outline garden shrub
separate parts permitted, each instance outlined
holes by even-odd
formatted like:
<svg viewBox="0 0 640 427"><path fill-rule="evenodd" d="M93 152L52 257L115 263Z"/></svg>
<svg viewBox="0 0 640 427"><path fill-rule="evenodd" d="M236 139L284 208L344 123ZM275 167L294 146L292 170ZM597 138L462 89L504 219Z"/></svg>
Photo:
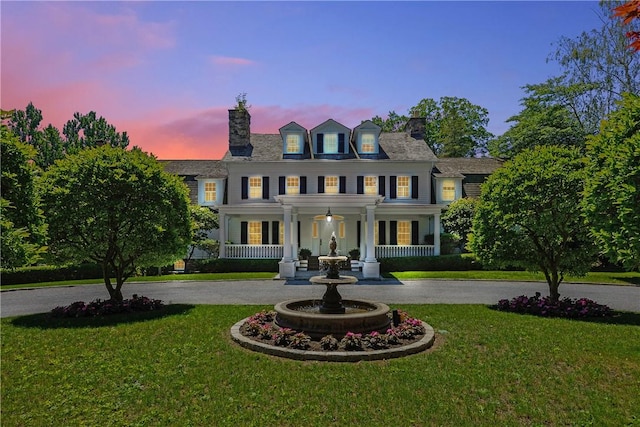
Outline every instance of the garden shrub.
<svg viewBox="0 0 640 427"><path fill-rule="evenodd" d="M216 259L198 260L194 269L202 273L216 273L239 272L278 272L278 264L281 259L239 259L220 258Z"/></svg>
<svg viewBox="0 0 640 427"><path fill-rule="evenodd" d="M10 285L56 281L91 279L103 278L103 274L100 266L95 264L82 264L80 265L73 265L60 267L58 266L42 266L24 267L13 270L2 270L1 272L3 285Z"/></svg>
<svg viewBox="0 0 640 427"><path fill-rule="evenodd" d="M142 296L138 296L134 294L131 299L121 301L97 299L87 304L81 301L75 302L68 306L59 306L54 308L51 312L53 317L71 318L82 317L91 317L102 316L120 313L128 313L135 312L152 311L161 309L164 305L161 300L152 299Z"/></svg>
<svg viewBox="0 0 640 427"><path fill-rule="evenodd" d="M549 296L541 297L540 293L536 292L535 296L531 297L524 295L509 300L505 299L500 300L497 305L497 310L536 315L546 317L578 318L595 317L607 317L613 315L613 310L607 306L599 304L587 298L574 299L568 298L562 298L557 301L552 301Z"/></svg>
<svg viewBox="0 0 640 427"><path fill-rule="evenodd" d="M418 271L457 271L482 270L482 264L473 258L473 256L455 254L457 255L447 255L431 257L412 257L390 258L383 258L379 259L380 265L381 272Z"/></svg>

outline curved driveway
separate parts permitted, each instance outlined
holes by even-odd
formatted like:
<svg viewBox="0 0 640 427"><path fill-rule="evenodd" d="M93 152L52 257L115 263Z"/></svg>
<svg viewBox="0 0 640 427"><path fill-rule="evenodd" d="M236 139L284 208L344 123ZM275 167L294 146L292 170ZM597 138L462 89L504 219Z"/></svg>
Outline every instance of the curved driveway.
<svg viewBox="0 0 640 427"><path fill-rule="evenodd" d="M459 280L429 280L384 281L340 286L340 292L344 299L354 298L378 301L388 304L467 304L494 304L500 299L533 294L537 291L547 296L548 288L545 282L514 282ZM194 304L274 304L288 299L309 298L321 298L325 288L303 282L288 282L277 280L226 281L181 281L124 283L123 296L128 299L134 294L162 300L167 304L175 303ZM46 312L57 306L68 305L76 301L92 301L98 298L106 299L108 294L103 284L38 288L3 291L0 295L1 308L0 315L6 317ZM563 283L560 287L561 296L575 298L585 297L618 310L640 312L640 287Z"/></svg>

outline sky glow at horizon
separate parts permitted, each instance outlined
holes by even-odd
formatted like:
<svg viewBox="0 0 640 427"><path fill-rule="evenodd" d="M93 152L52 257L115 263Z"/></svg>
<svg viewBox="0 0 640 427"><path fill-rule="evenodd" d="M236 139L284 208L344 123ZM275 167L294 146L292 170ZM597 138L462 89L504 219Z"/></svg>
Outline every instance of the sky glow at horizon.
<svg viewBox="0 0 640 427"><path fill-rule="evenodd" d="M252 133L274 133L293 120L309 130L330 118L352 128L376 115L385 117L391 109L402 115L424 98L461 97L489 110L489 130L498 136L508 128L507 119L521 111L522 85L540 83L559 74L557 63L546 61L561 36L572 38L600 26L598 2L584 2L25 2L1 1L1 64L0 99L2 109L24 109L30 101L44 114L43 127L50 123L59 128L76 113L93 111L130 136L130 143L163 159L220 159L228 147L228 109L234 106L237 94L246 93L252 118Z"/></svg>

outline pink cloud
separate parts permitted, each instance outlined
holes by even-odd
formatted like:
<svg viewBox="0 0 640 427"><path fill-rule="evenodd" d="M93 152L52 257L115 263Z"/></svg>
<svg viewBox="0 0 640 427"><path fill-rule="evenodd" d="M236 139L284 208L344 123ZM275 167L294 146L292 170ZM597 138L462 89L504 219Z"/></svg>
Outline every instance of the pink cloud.
<svg viewBox="0 0 640 427"><path fill-rule="evenodd" d="M256 64L255 61L243 58L236 57L218 56L210 56L210 62L215 65L230 66L247 66Z"/></svg>

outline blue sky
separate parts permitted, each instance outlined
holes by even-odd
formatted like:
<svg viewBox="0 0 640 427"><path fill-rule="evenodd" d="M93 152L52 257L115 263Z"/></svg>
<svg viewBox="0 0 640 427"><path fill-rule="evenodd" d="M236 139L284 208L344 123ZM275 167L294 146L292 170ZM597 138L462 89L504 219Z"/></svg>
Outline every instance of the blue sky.
<svg viewBox="0 0 640 427"><path fill-rule="evenodd" d="M234 105L237 94L246 93L251 108L253 132L273 133L292 120L311 129L330 117L350 127L376 115L385 116L391 109L403 115L423 98L462 97L489 110L489 130L498 136L509 127L504 120L520 111L521 86L541 82L560 73L557 63L547 60L561 36L572 38L600 26L598 2L370 2L21 2L1 1L2 70L0 99L3 109L23 108L30 102L43 111L44 122L60 127L76 112L96 111L121 131L129 132L132 143L163 158L220 158L227 147L227 110Z"/></svg>

